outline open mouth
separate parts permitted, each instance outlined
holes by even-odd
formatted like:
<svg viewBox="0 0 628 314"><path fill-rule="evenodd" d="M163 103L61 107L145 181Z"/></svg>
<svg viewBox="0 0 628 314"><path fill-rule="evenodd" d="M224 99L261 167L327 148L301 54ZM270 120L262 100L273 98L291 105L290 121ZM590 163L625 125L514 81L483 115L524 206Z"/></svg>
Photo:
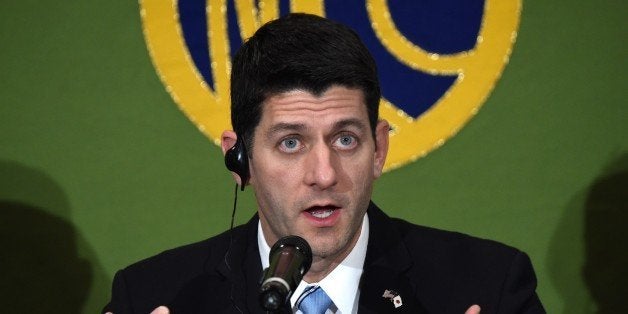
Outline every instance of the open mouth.
<svg viewBox="0 0 628 314"><path fill-rule="evenodd" d="M305 210L314 217L318 219L324 219L330 217L338 207L334 206L315 206Z"/></svg>

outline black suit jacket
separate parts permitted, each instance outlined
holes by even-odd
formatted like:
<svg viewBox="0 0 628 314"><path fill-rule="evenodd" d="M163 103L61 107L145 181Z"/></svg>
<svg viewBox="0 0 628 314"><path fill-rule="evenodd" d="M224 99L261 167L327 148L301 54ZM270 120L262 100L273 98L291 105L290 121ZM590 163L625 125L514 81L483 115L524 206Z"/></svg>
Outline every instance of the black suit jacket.
<svg viewBox="0 0 628 314"><path fill-rule="evenodd" d="M481 314L500 313L545 313L535 291L536 279L530 260L523 252L496 242L474 238L466 235L414 225L399 219L390 218L372 203L368 209L370 234L363 274L360 283L359 313L449 313L462 314L473 304L481 305ZM259 281L262 269L257 242L258 217L254 217L247 224L204 241L167 251L123 269L115 275L111 301L103 310L117 314L148 313L160 305L168 305L174 313L263 313L258 302ZM391 299L383 296L386 289L401 297L402 305L396 309Z"/></svg>

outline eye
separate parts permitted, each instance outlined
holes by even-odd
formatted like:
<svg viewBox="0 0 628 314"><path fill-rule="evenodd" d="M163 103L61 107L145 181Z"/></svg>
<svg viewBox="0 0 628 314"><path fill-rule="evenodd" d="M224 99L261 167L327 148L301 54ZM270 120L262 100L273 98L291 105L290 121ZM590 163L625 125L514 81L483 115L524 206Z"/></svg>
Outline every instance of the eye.
<svg viewBox="0 0 628 314"><path fill-rule="evenodd" d="M282 151L289 152L293 152L297 151L300 147L300 142L298 139L294 138L285 138L280 142L279 146Z"/></svg>
<svg viewBox="0 0 628 314"><path fill-rule="evenodd" d="M357 140L354 136L346 134L340 136L336 139L335 144L338 147L342 149L350 149L356 146L357 144Z"/></svg>

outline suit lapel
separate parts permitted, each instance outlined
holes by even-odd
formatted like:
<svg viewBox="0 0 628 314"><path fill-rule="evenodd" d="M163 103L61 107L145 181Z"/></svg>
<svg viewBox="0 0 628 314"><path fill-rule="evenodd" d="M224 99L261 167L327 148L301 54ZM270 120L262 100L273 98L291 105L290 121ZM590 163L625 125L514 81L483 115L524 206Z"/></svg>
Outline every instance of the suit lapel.
<svg viewBox="0 0 628 314"><path fill-rule="evenodd" d="M257 214L246 224L244 232L234 236L232 240L231 250L227 258L228 265L223 262L217 265L216 270L230 281L232 289L231 292L235 305L244 313L266 313L261 308L258 297L261 284L262 266L260 258L257 239L258 225L259 220ZM278 313L290 313L288 305Z"/></svg>
<svg viewBox="0 0 628 314"><path fill-rule="evenodd" d="M406 273L412 267L413 262L400 235L391 223L391 219L387 216L375 205L371 203L368 210L369 220L369 240L363 273L360 284L359 313L427 313L417 298L416 286L407 278Z"/></svg>
<svg viewBox="0 0 628 314"><path fill-rule="evenodd" d="M253 217L246 225L235 228L227 233L219 236L215 239L208 253L208 257L204 264L203 273L194 278L183 287L168 305L173 313L262 313L261 308L251 301L256 298L259 285L256 281L261 271L261 264L257 247L256 235L257 229L257 218Z"/></svg>
<svg viewBox="0 0 628 314"><path fill-rule="evenodd" d="M258 290L260 285L259 281L262 269L257 242L257 229L258 219L256 214L245 226L243 232L238 233L233 235L228 255L224 258L226 262L219 263L216 267L216 271L226 278L230 283L231 289L230 294L237 312L252 313L263 313L257 300Z"/></svg>

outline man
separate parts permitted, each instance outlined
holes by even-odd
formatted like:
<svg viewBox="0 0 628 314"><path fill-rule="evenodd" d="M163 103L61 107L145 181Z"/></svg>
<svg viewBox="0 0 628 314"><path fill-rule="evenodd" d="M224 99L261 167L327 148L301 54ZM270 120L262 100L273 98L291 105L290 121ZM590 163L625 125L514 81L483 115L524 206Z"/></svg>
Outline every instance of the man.
<svg viewBox="0 0 628 314"><path fill-rule="evenodd" d="M117 313L148 313L164 304L174 313L261 313L258 294L262 269L267 266L270 247L280 238L289 235L297 235L307 240L312 249L313 259L311 267L281 312L308 312L305 308L314 297L326 301L321 313L473 313L510 313L545 313L535 292L536 280L529 260L524 253L494 242L418 226L387 216L370 200L374 181L381 175L388 148L389 123L378 119L379 85L374 61L356 34L345 26L313 15L292 14L263 26L243 45L234 58L231 82L233 131L225 131L222 136L222 147L237 183L253 188L258 208L257 215L246 224L205 241L168 251L128 267L115 275L111 302L104 309ZM232 146L241 158L233 160ZM167 313L168 309L160 307L154 313Z"/></svg>

